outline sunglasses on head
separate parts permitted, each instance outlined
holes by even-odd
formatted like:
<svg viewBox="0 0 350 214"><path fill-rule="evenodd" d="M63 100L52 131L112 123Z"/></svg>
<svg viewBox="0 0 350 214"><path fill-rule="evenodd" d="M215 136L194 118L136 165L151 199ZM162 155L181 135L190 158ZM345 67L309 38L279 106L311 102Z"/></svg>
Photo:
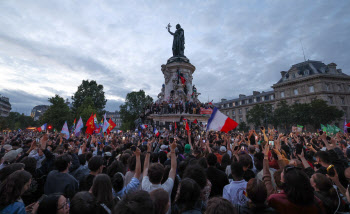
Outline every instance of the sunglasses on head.
<svg viewBox="0 0 350 214"><path fill-rule="evenodd" d="M290 171L295 169L300 170L302 170L302 168L291 165L289 165L284 168L285 173L289 172Z"/></svg>

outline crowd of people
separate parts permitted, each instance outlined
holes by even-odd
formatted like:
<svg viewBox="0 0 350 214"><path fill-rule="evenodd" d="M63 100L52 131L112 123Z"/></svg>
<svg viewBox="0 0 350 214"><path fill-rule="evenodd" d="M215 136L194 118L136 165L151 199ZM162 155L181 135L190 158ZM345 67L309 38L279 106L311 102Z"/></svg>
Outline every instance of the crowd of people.
<svg viewBox="0 0 350 214"><path fill-rule="evenodd" d="M162 101L164 102L158 103L156 102L149 105L144 108L144 115L155 114L200 114L201 107L202 108L206 109L213 108L213 104L195 102L189 101L184 102L181 100L177 102L173 101L169 102Z"/></svg>
<svg viewBox="0 0 350 214"><path fill-rule="evenodd" d="M350 196L349 191L350 172L349 161L350 155L349 134L339 133L331 135L321 131L317 133L279 133L273 130L268 133L263 126L260 131L251 130L247 133L232 132L228 133L191 131L179 133L165 132L159 137L145 134L140 137L128 132L103 136L98 135L73 137L66 139L59 133L20 132L0 133L1 150L0 181L0 213L28 213L39 214L43 213L72 214L80 213L133 214L159 214L174 213L195 214L204 213L208 214L297 213L349 213Z"/></svg>

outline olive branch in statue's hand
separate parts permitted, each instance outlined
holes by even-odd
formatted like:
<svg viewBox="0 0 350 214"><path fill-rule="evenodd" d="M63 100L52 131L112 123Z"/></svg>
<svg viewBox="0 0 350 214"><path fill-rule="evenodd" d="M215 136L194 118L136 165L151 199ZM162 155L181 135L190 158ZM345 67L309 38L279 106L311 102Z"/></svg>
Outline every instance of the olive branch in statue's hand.
<svg viewBox="0 0 350 214"><path fill-rule="evenodd" d="M166 27L167 31L168 29L169 31L172 26L171 27L170 22Z"/></svg>

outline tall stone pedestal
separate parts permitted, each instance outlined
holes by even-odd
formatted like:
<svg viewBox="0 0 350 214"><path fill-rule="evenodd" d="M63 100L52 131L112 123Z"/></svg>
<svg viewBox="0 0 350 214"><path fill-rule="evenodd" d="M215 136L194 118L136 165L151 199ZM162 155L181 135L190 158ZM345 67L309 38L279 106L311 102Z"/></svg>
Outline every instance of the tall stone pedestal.
<svg viewBox="0 0 350 214"><path fill-rule="evenodd" d="M157 102L160 103L165 101L165 102L169 103L182 101L183 102L189 101L199 103L198 98L199 93L197 93L196 88L192 86L193 74L196 68L189 61L186 57L171 57L166 64L161 66L162 71L164 76L165 82L162 86L162 91L159 93Z"/></svg>

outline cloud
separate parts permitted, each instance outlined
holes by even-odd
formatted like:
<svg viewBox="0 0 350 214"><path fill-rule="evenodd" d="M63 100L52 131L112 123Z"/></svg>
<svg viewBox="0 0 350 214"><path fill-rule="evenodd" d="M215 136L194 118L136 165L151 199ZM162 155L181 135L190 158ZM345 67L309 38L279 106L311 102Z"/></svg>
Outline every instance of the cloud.
<svg viewBox="0 0 350 214"><path fill-rule="evenodd" d="M102 0L89 0L82 3L70 0L50 1L39 0L34 2L14 0L0 2L0 85L0 92L9 97L14 110L28 112L35 105L41 104L57 93L64 98L70 98L84 79L94 80L103 85L107 101L106 110L115 111L124 100L127 93L142 89L155 99L160 90L164 80L160 67L171 55L172 38L164 28L169 22L174 26L179 22L185 31L186 45L185 54L196 67L193 81L201 95L200 100L204 101L208 99L218 101L222 98L233 98L241 94L251 94L253 90L272 90L271 86L278 81L282 70L288 70L291 66L304 60L300 40L304 46L306 59L320 60L327 64L334 61L348 75L350 47L348 36L350 32L350 2L345 0L334 2L320 1L316 2L294 1L174 1L163 1L159 0L144 2L133 0L123 2Z"/></svg>

